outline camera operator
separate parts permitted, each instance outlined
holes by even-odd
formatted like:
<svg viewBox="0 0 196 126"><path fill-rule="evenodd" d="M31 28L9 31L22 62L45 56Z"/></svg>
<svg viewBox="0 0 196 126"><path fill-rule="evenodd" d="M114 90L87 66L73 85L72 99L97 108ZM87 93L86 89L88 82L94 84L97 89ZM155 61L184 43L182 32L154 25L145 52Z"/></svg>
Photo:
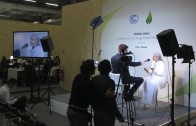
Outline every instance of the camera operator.
<svg viewBox="0 0 196 126"><path fill-rule="evenodd" d="M76 75L72 83L71 95L69 100L69 104L67 112L67 116L69 120L70 126L88 126L89 121L91 121L91 116L88 112L88 108L91 102L91 84L90 79L91 77L95 72L94 60L88 60L90 59L83 61L81 65L80 66L80 73Z"/></svg>
<svg viewBox="0 0 196 126"><path fill-rule="evenodd" d="M140 77L134 77L130 75L129 70L129 66L136 67L141 65L145 62L144 61L136 62L132 62L132 58L129 56L126 55L129 54L133 54L130 52L128 52L128 46L124 44L120 44L118 48L118 53L111 58L112 72L112 73L117 74L121 74L121 80L124 85L124 96L125 100L131 100L133 97L133 95L142 83L143 83L144 79ZM131 89L130 88L130 84L134 84Z"/></svg>
<svg viewBox="0 0 196 126"><path fill-rule="evenodd" d="M92 105L94 112L94 122L95 126L115 126L115 116L120 122L124 122L124 119L117 107L117 104L115 100L114 94L115 88L115 84L113 80L109 78L109 73L111 70L111 68L110 61L105 59L106 60L103 60L99 63L98 68L100 75L98 75L92 78L91 82L92 84ZM107 91L109 90L113 91L113 95L112 97L108 97L107 95Z"/></svg>

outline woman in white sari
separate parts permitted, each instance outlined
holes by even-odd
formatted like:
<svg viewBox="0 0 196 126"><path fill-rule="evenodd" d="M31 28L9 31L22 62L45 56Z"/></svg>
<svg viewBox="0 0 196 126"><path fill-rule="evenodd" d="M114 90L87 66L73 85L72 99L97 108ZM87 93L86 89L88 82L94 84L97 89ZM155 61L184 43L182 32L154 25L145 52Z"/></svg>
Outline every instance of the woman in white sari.
<svg viewBox="0 0 196 126"><path fill-rule="evenodd" d="M157 52L153 54L153 58L151 59L153 59L150 69L143 68L145 69L144 70L151 76L149 76L144 79L142 95L141 102L148 106L152 106L151 107L155 105L156 94L158 89L158 85L159 86L162 88L165 86L166 82L166 77L164 73L164 63L161 57L161 54Z"/></svg>

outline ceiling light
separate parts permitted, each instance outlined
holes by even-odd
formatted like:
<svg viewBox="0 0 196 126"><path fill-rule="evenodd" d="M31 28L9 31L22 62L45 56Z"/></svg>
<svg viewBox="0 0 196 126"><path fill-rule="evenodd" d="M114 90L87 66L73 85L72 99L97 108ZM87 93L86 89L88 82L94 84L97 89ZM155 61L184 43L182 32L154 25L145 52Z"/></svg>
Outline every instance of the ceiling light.
<svg viewBox="0 0 196 126"><path fill-rule="evenodd" d="M46 3L47 5L54 6L58 6L58 4L50 3Z"/></svg>
<svg viewBox="0 0 196 126"><path fill-rule="evenodd" d="M0 14L0 17L4 17L9 18L9 16L8 15L4 15Z"/></svg>
<svg viewBox="0 0 196 126"><path fill-rule="evenodd" d="M32 2L37 2L34 0L25 0L23 1Z"/></svg>

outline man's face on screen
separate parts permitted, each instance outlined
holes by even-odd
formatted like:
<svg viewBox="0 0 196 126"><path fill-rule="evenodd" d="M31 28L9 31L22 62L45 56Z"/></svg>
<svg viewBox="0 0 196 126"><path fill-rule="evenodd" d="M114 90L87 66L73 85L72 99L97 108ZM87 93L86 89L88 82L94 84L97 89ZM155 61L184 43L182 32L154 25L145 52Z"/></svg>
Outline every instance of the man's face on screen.
<svg viewBox="0 0 196 126"><path fill-rule="evenodd" d="M33 34L30 39L30 44L32 47L32 48L36 46L38 43L36 40L35 36Z"/></svg>

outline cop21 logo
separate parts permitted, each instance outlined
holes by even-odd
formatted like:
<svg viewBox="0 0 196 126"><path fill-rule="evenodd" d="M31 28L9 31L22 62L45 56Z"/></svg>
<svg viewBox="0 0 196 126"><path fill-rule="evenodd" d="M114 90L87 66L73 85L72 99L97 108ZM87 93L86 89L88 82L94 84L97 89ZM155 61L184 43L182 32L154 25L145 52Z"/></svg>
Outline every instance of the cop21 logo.
<svg viewBox="0 0 196 126"><path fill-rule="evenodd" d="M132 24L136 24L138 22L139 18L139 16L134 14L135 15L131 15L129 18L130 23Z"/></svg>
<svg viewBox="0 0 196 126"><path fill-rule="evenodd" d="M138 14L134 14L130 16L129 19L129 20L131 24L135 24L139 21L139 17ZM146 24L148 24L149 25L152 21L152 16L151 12L149 12L147 17L146 20Z"/></svg>

